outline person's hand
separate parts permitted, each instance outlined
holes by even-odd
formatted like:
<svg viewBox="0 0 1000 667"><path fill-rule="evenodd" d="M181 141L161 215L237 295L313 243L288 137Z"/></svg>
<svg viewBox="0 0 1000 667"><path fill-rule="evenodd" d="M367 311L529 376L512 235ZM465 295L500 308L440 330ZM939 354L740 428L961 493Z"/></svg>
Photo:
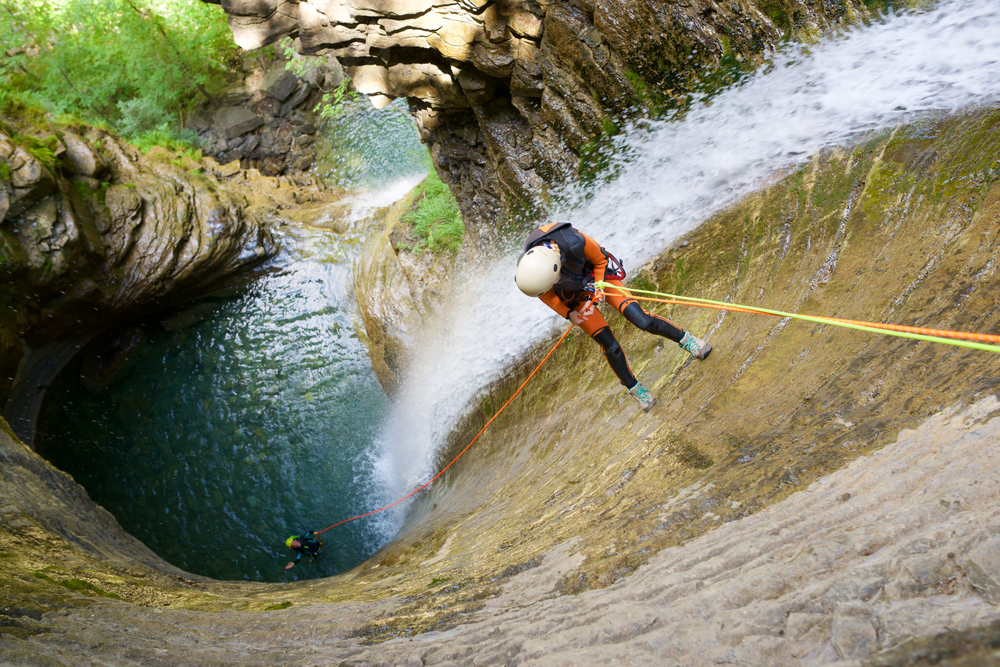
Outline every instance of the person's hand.
<svg viewBox="0 0 1000 667"><path fill-rule="evenodd" d="M285 567L286 570L292 569L294 566L294 562L289 562Z"/></svg>
<svg viewBox="0 0 1000 667"><path fill-rule="evenodd" d="M585 304L578 306L579 310L570 311L568 315L570 320L574 325L579 326L581 322L585 322L594 311L594 306L593 302L589 301Z"/></svg>

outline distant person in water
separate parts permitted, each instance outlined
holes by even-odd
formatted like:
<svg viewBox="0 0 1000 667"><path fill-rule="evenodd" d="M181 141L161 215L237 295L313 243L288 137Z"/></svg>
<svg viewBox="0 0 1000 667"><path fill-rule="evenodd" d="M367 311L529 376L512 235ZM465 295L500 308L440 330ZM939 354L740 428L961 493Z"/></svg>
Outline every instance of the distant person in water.
<svg viewBox="0 0 1000 667"><path fill-rule="evenodd" d="M607 323L595 306L605 299L631 323L644 331L671 339L698 361L705 359L712 350L711 345L682 330L668 320L644 310L637 301L624 293L625 272L621 264L592 238L573 228L570 223L549 223L538 228L527 237L522 255L518 259L515 281L520 290L529 296L540 298L546 305L581 328L602 346L609 364L621 383L646 412L658 402L648 389L638 382L629 367L620 345L612 333ZM593 284L597 281L605 281L619 288L607 296Z"/></svg>
<svg viewBox="0 0 1000 667"><path fill-rule="evenodd" d="M315 537L316 533L312 531L308 531L303 535L292 535L286 541L286 546L297 553L294 562L289 562L285 568L287 570L293 568L304 556L309 558L309 562L315 562L323 553L323 541Z"/></svg>

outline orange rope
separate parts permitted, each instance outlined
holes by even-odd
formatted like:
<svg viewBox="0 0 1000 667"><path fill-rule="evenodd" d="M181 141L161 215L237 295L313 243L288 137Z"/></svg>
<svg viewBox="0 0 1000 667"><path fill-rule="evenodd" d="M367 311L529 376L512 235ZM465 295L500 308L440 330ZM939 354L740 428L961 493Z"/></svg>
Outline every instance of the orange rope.
<svg viewBox="0 0 1000 667"><path fill-rule="evenodd" d="M482 428L464 449L446 466L430 480L403 497L389 505L375 510L340 521L314 534L319 534L345 523L390 509L424 489L438 478L466 452L521 391L564 340L572 328L572 324L531 373L505 403Z"/></svg>
<svg viewBox="0 0 1000 667"><path fill-rule="evenodd" d="M892 331L987 343L1000 344L1000 335L935 329L912 326L871 322L821 316L811 314L810 318L832 323L847 324ZM629 291L614 287L631 298L665 304L694 306L738 312L771 315L775 314L748 307L672 299L659 299L641 295L636 295Z"/></svg>

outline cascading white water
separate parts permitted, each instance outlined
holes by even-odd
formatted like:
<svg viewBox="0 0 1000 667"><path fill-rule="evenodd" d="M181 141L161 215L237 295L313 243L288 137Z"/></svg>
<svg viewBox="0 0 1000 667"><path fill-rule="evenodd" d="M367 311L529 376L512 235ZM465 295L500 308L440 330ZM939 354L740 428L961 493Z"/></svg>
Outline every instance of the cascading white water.
<svg viewBox="0 0 1000 667"><path fill-rule="evenodd" d="M756 187L828 146L845 145L871 131L892 126L928 112L946 113L975 104L992 104L1000 100L1000 4L993 0L953 0L925 13L905 13L811 46L771 56L772 65L743 84L691 109L683 119L648 122L628 129L617 141L616 178L590 189L569 190L560 209L551 212L550 220L569 220L624 260L632 271L667 247L673 240ZM376 477L382 480L381 498L372 497L372 509L396 500L432 476L435 456L449 432L478 393L541 338L564 323L542 303L519 293L512 282L516 251L497 260L466 269L455 280L455 295L419 346L418 353L373 454ZM399 528L407 503L379 516L379 532L387 542ZM616 383L609 370L607 383Z"/></svg>

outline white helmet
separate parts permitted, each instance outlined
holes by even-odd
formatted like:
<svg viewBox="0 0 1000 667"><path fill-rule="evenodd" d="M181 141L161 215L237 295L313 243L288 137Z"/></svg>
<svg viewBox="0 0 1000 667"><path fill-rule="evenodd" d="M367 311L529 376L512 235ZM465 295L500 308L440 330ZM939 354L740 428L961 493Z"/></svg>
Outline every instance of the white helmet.
<svg viewBox="0 0 1000 667"><path fill-rule="evenodd" d="M561 260L558 248L554 243L547 243L530 248L519 258L515 277L515 281L519 289L528 296L539 297L546 293L558 279L561 265Z"/></svg>

